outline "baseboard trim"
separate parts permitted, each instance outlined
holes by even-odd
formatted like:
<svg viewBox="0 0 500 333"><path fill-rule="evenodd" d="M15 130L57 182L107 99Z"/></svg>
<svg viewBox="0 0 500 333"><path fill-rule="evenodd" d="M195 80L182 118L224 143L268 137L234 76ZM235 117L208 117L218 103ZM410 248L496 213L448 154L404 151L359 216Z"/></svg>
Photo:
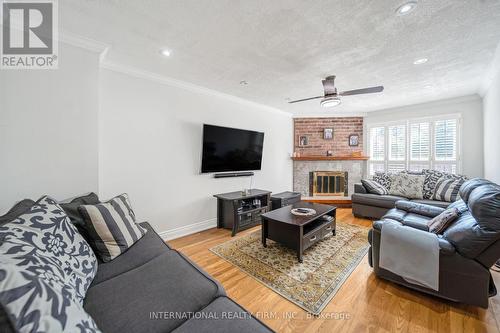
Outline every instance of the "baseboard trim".
<svg viewBox="0 0 500 333"><path fill-rule="evenodd" d="M160 237L166 241L174 239L192 234L206 230L217 226L217 218L207 220L203 221L180 227L164 231L159 233Z"/></svg>

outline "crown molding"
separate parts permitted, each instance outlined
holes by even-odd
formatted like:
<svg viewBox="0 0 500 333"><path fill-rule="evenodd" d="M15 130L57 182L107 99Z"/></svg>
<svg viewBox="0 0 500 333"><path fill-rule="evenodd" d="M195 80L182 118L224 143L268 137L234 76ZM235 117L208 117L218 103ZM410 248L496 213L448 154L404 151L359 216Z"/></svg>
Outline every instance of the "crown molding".
<svg viewBox="0 0 500 333"><path fill-rule="evenodd" d="M59 41L63 43L82 48L86 50L102 54L106 54L110 48L110 45L99 41L95 40L79 35L68 32L64 32L60 31L59 34Z"/></svg>
<svg viewBox="0 0 500 333"><path fill-rule="evenodd" d="M451 104L464 103L472 101L480 101L483 99L477 94L469 94L471 95L466 95L435 100L420 103L405 105L383 109L374 110L367 113L367 116L374 116L379 115L390 114L396 112L401 112L404 108L405 111L412 110L418 110L426 107L430 107L443 106Z"/></svg>
<svg viewBox="0 0 500 333"><path fill-rule="evenodd" d="M293 114L272 107L238 97L200 86L183 81L167 77L162 75L147 71L131 66L119 64L108 61L102 61L100 64L101 68L112 71L152 81L158 83L186 90L193 92L216 97L242 104L258 108L264 110L287 116L292 118Z"/></svg>
<svg viewBox="0 0 500 333"><path fill-rule="evenodd" d="M293 115L294 120L295 119L302 118L322 118L351 117L364 117L368 114L365 112L355 112L343 111L341 112L332 112L327 114L323 113L303 114L299 114Z"/></svg>
<svg viewBox="0 0 500 333"><path fill-rule="evenodd" d="M497 47L495 52L494 57L488 69L483 77L481 84L479 88L478 93L481 97L484 97L487 93L494 79L497 75L500 75L500 42Z"/></svg>

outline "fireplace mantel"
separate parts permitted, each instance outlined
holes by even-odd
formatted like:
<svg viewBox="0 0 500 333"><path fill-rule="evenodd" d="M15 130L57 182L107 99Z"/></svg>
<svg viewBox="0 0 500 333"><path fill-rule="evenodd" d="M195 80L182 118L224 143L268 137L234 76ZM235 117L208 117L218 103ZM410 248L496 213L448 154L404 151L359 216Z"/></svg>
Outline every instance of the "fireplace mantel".
<svg viewBox="0 0 500 333"><path fill-rule="evenodd" d="M292 157L292 160L297 161L327 161L356 160L367 160L370 158L367 156L352 156L346 155L348 156L308 156Z"/></svg>

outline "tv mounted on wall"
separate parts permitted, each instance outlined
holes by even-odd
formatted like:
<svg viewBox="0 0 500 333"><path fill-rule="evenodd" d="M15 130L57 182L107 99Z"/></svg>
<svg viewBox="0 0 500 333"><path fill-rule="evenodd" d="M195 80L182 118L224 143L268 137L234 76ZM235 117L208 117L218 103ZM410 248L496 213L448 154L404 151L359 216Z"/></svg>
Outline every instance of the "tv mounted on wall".
<svg viewBox="0 0 500 333"><path fill-rule="evenodd" d="M249 171L261 169L264 135L264 133L259 132L218 126L203 124L203 139L202 162L201 173L228 172Z"/></svg>

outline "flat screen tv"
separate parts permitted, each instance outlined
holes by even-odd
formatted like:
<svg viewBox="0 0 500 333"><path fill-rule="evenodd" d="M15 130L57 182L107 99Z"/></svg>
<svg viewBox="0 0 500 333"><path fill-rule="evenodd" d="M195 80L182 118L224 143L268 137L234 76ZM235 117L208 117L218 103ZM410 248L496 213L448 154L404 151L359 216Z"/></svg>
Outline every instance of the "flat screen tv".
<svg viewBox="0 0 500 333"><path fill-rule="evenodd" d="M203 129L203 139L202 162L201 172L205 173L245 171L260 170L261 166L263 149L264 133L246 130L217 126L204 124Z"/></svg>

